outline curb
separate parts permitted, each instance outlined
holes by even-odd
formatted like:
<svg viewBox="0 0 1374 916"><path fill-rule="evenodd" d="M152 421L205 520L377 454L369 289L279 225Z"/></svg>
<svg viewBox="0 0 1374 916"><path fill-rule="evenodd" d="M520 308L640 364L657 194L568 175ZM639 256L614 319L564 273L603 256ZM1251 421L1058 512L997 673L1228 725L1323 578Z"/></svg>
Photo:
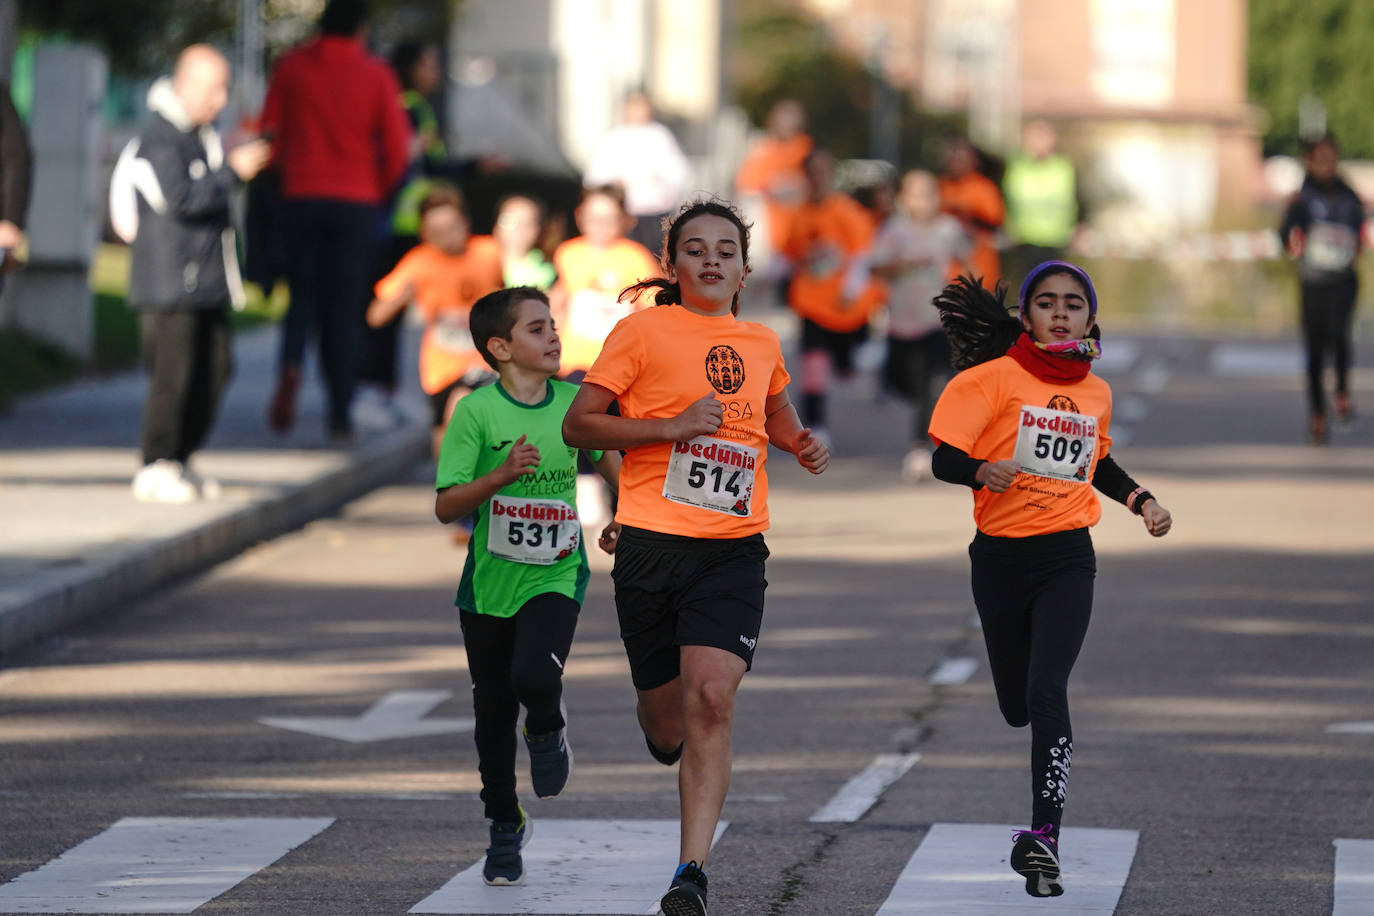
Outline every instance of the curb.
<svg viewBox="0 0 1374 916"><path fill-rule="evenodd" d="M0 658L76 622L92 617L114 605L200 571L232 557L259 542L299 528L409 471L416 463L430 457L431 441L428 428L409 427L355 447L342 467L185 532L118 557L71 572L56 583L49 583L0 607Z"/></svg>

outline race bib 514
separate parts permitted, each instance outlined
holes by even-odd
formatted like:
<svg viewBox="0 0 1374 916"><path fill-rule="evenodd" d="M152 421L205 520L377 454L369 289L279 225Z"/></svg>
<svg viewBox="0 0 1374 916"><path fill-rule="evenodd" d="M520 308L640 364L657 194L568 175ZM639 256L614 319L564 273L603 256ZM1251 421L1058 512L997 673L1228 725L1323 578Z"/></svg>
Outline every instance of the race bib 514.
<svg viewBox="0 0 1374 916"><path fill-rule="evenodd" d="M1086 483L1095 452L1097 417L1046 408L1023 406L1013 459L1025 473L1073 482Z"/></svg>
<svg viewBox="0 0 1374 916"><path fill-rule="evenodd" d="M498 494L491 499L487 544L489 554L511 561L534 565L552 565L578 550L581 530L576 510L562 500L525 498Z"/></svg>
<svg viewBox="0 0 1374 916"><path fill-rule="evenodd" d="M673 443L662 495L667 499L696 507L743 517L751 516L750 506L758 454L756 449L707 436L701 436L686 442Z"/></svg>

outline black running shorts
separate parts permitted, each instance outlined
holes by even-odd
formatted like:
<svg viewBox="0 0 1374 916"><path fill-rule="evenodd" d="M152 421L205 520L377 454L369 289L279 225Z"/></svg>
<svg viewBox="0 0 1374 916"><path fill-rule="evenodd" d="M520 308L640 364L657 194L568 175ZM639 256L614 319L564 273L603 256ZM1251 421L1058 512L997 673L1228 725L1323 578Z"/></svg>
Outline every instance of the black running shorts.
<svg viewBox="0 0 1374 916"><path fill-rule="evenodd" d="M618 540L612 576L622 640L625 645L635 688L646 691L667 684L679 675L681 645L711 646L736 654L751 666L761 626L766 585L765 562L769 555L762 533L735 539L690 538L624 526Z"/></svg>

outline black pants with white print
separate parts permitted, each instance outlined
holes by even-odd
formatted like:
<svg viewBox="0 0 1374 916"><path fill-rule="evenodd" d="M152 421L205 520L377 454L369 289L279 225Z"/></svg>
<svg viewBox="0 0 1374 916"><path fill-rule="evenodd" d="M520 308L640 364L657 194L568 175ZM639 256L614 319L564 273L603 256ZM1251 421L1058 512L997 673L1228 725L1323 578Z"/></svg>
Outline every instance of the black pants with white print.
<svg viewBox="0 0 1374 916"><path fill-rule="evenodd" d="M1051 824L1057 837L1063 810L1072 755L1073 739L1067 699L1067 682L1084 640L1091 614L1096 564L1092 543L1087 528L1021 538L992 537L979 532L970 546L973 593L983 631L1000 711L1010 726L1031 726L1032 829Z"/></svg>
<svg viewBox="0 0 1374 916"><path fill-rule="evenodd" d="M516 773L520 706L526 709L525 729L532 735L548 734L566 725L561 711L563 666L568 657L579 612L579 603L564 595L546 592L529 600L509 619L462 611L460 621L473 689L475 732L485 816L494 821L512 823L520 821Z"/></svg>

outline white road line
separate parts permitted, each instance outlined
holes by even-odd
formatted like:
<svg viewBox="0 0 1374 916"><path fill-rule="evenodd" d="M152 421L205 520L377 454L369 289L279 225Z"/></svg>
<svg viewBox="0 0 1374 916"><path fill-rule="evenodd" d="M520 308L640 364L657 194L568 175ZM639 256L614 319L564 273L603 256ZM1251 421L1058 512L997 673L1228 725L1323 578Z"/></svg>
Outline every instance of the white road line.
<svg viewBox="0 0 1374 916"><path fill-rule="evenodd" d="M1210 368L1213 375L1233 377L1296 376L1304 371L1303 356L1297 345L1278 345L1220 344L1213 349L1210 361Z"/></svg>
<svg viewBox="0 0 1374 916"><path fill-rule="evenodd" d="M1363 722L1349 722L1332 724L1327 726L1325 730L1330 733L1359 734L1374 734L1374 721L1365 721Z"/></svg>
<svg viewBox="0 0 1374 916"><path fill-rule="evenodd" d="M265 725L353 743L366 743L386 740L463 732L473 730L475 720L468 718L423 718L435 707L452 697L452 690L396 690L389 693L357 717L268 717L257 720Z"/></svg>
<svg viewBox="0 0 1374 916"><path fill-rule="evenodd" d="M512 887L487 887L481 879L481 861L464 870L410 910L411 914L485 914L491 916L510 914L614 914L637 916L657 911L657 902L667 887L678 860L679 823L675 820L539 820L533 821L533 834L522 855L525 871L523 884ZM720 823L713 838L717 840L729 824Z"/></svg>
<svg viewBox="0 0 1374 916"><path fill-rule="evenodd" d="M1134 341L1114 340L1104 348L1102 354L1094 368L1094 372L1107 375L1126 372L1134 365L1141 351L1140 345Z"/></svg>
<svg viewBox="0 0 1374 916"><path fill-rule="evenodd" d="M1335 858L1334 897L1332 916L1374 916L1374 840L1335 839L1334 844L1336 849Z"/></svg>
<svg viewBox="0 0 1374 916"><path fill-rule="evenodd" d="M1013 916L1017 914L1071 913L1077 916L1110 916L1115 910L1135 853L1138 836L1137 831L1066 827L1061 834L1065 895L1050 902L1026 895L1023 878L1011 871L1008 862L1013 826L935 823L903 871L876 916L909 916L913 914L939 914L943 916Z"/></svg>
<svg viewBox="0 0 1374 916"><path fill-rule="evenodd" d="M0 913L189 913L227 891L257 871L268 866L333 823L333 818L123 818L101 833L77 845L53 861L0 887Z"/></svg>
<svg viewBox="0 0 1374 916"><path fill-rule="evenodd" d="M1143 369L1139 372L1137 387L1146 394L1158 394L1164 390L1171 378L1172 372L1164 364L1154 364Z"/></svg>
<svg viewBox="0 0 1374 916"><path fill-rule="evenodd" d="M880 755L862 772L848 781L826 804L808 819L813 823L848 823L856 821L867 812L887 788L903 776L920 758L919 753Z"/></svg>
<svg viewBox="0 0 1374 916"><path fill-rule="evenodd" d="M941 661L929 676L928 680L932 685L945 686L963 684L975 673L978 667L978 663L976 659L968 657L958 657L956 658L947 658Z"/></svg>

